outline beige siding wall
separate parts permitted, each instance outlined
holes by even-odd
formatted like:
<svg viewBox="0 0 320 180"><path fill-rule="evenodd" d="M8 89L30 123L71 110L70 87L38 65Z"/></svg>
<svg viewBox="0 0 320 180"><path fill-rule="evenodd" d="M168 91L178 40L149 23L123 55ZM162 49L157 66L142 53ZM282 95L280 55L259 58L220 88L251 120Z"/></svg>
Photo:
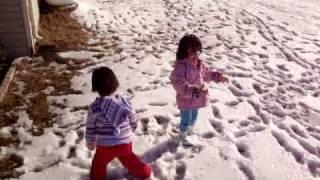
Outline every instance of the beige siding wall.
<svg viewBox="0 0 320 180"><path fill-rule="evenodd" d="M32 26L32 33L35 41L36 41L38 37L39 39L39 24L40 18L39 5L38 0L28 0L29 6L29 10L30 18Z"/></svg>
<svg viewBox="0 0 320 180"><path fill-rule="evenodd" d="M14 58L16 57L30 55L31 51L27 36L28 34L26 30L26 25L24 19L25 18L22 4L20 0L0 0L0 40L4 45L8 53L9 58Z"/></svg>

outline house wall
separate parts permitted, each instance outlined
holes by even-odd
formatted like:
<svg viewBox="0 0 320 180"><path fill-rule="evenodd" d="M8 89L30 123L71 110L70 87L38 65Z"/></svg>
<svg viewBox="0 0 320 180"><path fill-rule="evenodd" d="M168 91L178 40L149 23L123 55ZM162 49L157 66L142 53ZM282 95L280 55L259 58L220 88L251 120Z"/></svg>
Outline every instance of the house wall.
<svg viewBox="0 0 320 180"><path fill-rule="evenodd" d="M40 14L39 7L39 1L37 0L28 0L29 8L29 12L32 28L32 32L34 40L35 41L40 38L39 33L38 35L39 31Z"/></svg>
<svg viewBox="0 0 320 180"><path fill-rule="evenodd" d="M4 44L5 49L7 52L7 58L15 58L17 57L31 55L33 46L31 26L30 25L30 18L28 14L28 5L26 0L0 0L0 42Z"/></svg>

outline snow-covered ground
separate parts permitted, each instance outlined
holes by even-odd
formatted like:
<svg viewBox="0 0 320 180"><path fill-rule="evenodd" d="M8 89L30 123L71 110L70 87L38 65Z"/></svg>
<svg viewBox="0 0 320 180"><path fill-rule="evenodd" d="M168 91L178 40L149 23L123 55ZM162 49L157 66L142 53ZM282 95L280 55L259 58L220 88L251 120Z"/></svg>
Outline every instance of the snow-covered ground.
<svg viewBox="0 0 320 180"><path fill-rule="evenodd" d="M24 173L19 179L26 180L87 180L93 152L87 150L83 137L86 118L86 111L82 109L74 111L73 107L87 106L97 96L90 91L92 69L99 66L110 66L119 77L121 86L120 90L130 98L138 114L139 126L134 138L134 151L153 167L153 179L166 180L180 179L193 180L312 180L320 179L320 25L320 1L316 0L223 0L84 0L78 0L79 8L72 14L80 23L96 32L96 36L89 41L92 51L70 52L59 53L66 58L92 59L96 64L81 70L82 74L74 78L73 89L83 91L82 95L54 96L47 97L49 102L66 103L68 108L51 107L50 111L61 114L55 125L45 131L44 135L34 138L23 129L33 123L25 112L18 112L20 127L18 134L22 140L20 148L13 152L24 157L24 165L17 170ZM200 37L204 46L201 56L211 67L224 72L231 79L228 85L210 83L210 106L201 110L193 137L197 144L191 148L184 148L173 142L171 136L176 130L179 123L179 113L175 103L175 94L168 78L174 62L178 41L186 33L193 33ZM126 178L119 162L114 160L107 171L110 179ZM10 132L10 127L0 129L3 134ZM97 51L105 56L97 58Z"/></svg>

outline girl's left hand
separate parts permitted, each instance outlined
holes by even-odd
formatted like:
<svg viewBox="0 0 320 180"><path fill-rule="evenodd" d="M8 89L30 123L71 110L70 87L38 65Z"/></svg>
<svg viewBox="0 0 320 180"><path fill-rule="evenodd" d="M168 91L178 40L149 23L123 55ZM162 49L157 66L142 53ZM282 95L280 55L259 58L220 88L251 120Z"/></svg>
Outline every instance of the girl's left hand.
<svg viewBox="0 0 320 180"><path fill-rule="evenodd" d="M200 90L205 92L208 91L208 86L205 82L200 88Z"/></svg>

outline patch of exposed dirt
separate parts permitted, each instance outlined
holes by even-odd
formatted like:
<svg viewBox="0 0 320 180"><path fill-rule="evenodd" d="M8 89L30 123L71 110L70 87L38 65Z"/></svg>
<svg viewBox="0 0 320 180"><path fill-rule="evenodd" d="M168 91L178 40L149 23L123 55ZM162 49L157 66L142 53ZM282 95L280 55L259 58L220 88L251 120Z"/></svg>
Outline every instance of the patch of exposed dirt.
<svg viewBox="0 0 320 180"><path fill-rule="evenodd" d="M20 173L17 172L12 169L14 169L19 167L23 165L23 158L20 156L15 154L11 154L5 157L1 158L0 159L0 179L5 179L13 177L15 178L19 177Z"/></svg>
<svg viewBox="0 0 320 180"><path fill-rule="evenodd" d="M50 47L51 49L60 50L82 49L85 45L86 46L89 38L93 33L86 29L81 26L78 21L71 16L72 11L73 11L78 7L61 9L62 8L54 8L42 3L41 8L40 23L39 34L43 38L39 43L39 47Z"/></svg>
<svg viewBox="0 0 320 180"><path fill-rule="evenodd" d="M44 129L52 126L57 115L49 111L49 106L61 108L66 108L66 106L59 106L53 103L50 105L46 97L51 96L56 96L72 94L80 94L83 92L71 89L71 81L74 76L79 74L79 70L83 68L94 64L90 59L68 59L59 57L54 53L50 52L48 53L42 53L42 57L35 57L31 59L25 59L16 64L17 69L15 78L3 100L0 104L0 128L7 126L16 127L16 123L19 117L16 115L18 111L25 110L32 121L32 128L26 131L34 136L40 136L44 133ZM21 166L17 158L8 157L0 159L0 178L16 177L18 173L14 171L14 168ZM0 146L12 147L13 146L17 147L20 143L20 140L14 131L9 137L2 137L0 134ZM73 110L82 110L88 107L77 107ZM46 91L51 86L51 91Z"/></svg>
<svg viewBox="0 0 320 180"><path fill-rule="evenodd" d="M0 128L2 127L14 125L18 119L16 112L21 110L25 110L33 122L34 129L31 129L33 135L42 135L43 129L51 126L56 115L49 112L49 105L47 100L47 96L53 96L73 94L80 94L82 93L71 88L71 80L75 75L79 74L78 70L93 64L90 60L86 59L81 60L69 59L64 59L54 55L51 53L43 54L46 58L40 57L36 57L31 60L22 61L16 65L17 69L15 78L3 100L0 104ZM45 90L50 86L52 90L47 94ZM11 144L6 141L6 145ZM22 87L18 85L23 83ZM12 141L13 145L16 141ZM55 67L51 64L57 65ZM9 137L8 141L10 141Z"/></svg>

